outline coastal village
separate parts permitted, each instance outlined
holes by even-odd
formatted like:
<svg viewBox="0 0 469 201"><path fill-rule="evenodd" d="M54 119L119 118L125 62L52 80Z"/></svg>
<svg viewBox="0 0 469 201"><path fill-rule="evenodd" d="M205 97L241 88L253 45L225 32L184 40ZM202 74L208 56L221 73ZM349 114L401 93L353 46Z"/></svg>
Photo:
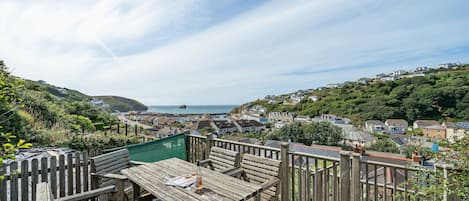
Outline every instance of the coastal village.
<svg viewBox="0 0 469 201"><path fill-rule="evenodd" d="M358 125L350 119L333 114L323 114L316 116L300 115L289 111L271 112L261 105L242 106L235 112L216 114L170 114L146 112L132 112L125 115L129 119L152 127L146 130L158 138L163 138L181 133L199 135L211 133L217 138L229 139L252 144L262 144L268 146L279 147L279 143L272 140L263 140L260 136L269 134L296 122L300 123L327 122L342 129L342 139L340 143L344 146L359 148L358 152L364 147L368 147L383 139L392 141L399 149L399 153L379 153L384 159L395 158L406 161L405 146L413 146L422 147L435 152L441 151L438 144L442 140L452 143L469 134L469 122L439 122L434 120L420 119L413 122L408 122L403 119L387 119L381 120L369 119ZM320 90L325 88L321 87L316 89L304 90L299 90L293 93L279 96L269 95L262 100L274 104L294 105L306 99L310 101L317 101L322 98L313 94L314 90ZM419 67L411 71L398 70L388 74L380 74L370 78L360 78L357 82L367 84L378 81L384 81L428 75L433 69L429 67ZM319 145L306 146L299 143L291 143L295 146L316 153L338 156L342 147L335 147ZM456 69L458 65L453 63L439 64L436 68L441 70L448 69ZM431 158L423 158L419 156L413 156L422 164L432 164ZM326 88L336 88L345 86L353 82L346 82L338 84L328 84Z"/></svg>

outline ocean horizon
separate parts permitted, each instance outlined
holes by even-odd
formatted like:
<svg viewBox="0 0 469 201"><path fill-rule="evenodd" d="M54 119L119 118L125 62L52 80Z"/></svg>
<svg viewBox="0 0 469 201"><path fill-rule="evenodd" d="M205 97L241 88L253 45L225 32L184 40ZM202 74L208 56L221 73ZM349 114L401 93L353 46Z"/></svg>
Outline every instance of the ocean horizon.
<svg viewBox="0 0 469 201"><path fill-rule="evenodd" d="M241 106L239 105L187 105L187 108L183 109L179 108L180 105L149 105L148 108L147 112L156 112L160 113L177 114L208 114L225 113L229 113L233 108Z"/></svg>

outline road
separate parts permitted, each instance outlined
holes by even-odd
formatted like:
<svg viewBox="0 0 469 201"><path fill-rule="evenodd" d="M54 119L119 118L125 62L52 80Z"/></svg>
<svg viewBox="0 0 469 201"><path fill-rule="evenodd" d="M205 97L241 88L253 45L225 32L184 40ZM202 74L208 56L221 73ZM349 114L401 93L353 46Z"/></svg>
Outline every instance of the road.
<svg viewBox="0 0 469 201"><path fill-rule="evenodd" d="M119 114L117 115L120 120L120 121L132 126L138 125L138 126L143 128L146 129L153 128L152 126L146 125L139 122L128 119L123 115L121 114Z"/></svg>

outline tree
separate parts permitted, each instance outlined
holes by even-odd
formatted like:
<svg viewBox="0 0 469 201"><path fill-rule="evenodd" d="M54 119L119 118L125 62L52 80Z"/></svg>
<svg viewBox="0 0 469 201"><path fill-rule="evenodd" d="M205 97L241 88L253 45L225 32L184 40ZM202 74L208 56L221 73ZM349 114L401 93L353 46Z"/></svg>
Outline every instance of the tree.
<svg viewBox="0 0 469 201"><path fill-rule="evenodd" d="M330 124L332 123L326 122L318 122L320 123L315 123L305 124L304 126L304 130L305 138L303 141L304 144L309 145L313 144L330 145L338 145L342 139L342 131L340 127Z"/></svg>
<svg viewBox="0 0 469 201"><path fill-rule="evenodd" d="M365 148L366 150L370 150L382 152L399 153L399 149L395 142L389 139L383 139L379 140L370 146Z"/></svg>

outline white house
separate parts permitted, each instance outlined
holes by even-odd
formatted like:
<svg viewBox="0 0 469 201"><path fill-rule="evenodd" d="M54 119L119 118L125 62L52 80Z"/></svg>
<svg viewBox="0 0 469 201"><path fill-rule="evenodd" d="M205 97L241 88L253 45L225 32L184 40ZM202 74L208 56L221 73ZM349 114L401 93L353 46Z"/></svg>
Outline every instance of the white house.
<svg viewBox="0 0 469 201"><path fill-rule="evenodd" d="M319 101L320 100L320 96L312 95L313 96L309 96L309 99L313 101L314 102Z"/></svg>
<svg viewBox="0 0 469 201"><path fill-rule="evenodd" d="M384 123L378 120L369 120L365 121L365 129L370 132L375 133L382 133L386 131L386 127Z"/></svg>

